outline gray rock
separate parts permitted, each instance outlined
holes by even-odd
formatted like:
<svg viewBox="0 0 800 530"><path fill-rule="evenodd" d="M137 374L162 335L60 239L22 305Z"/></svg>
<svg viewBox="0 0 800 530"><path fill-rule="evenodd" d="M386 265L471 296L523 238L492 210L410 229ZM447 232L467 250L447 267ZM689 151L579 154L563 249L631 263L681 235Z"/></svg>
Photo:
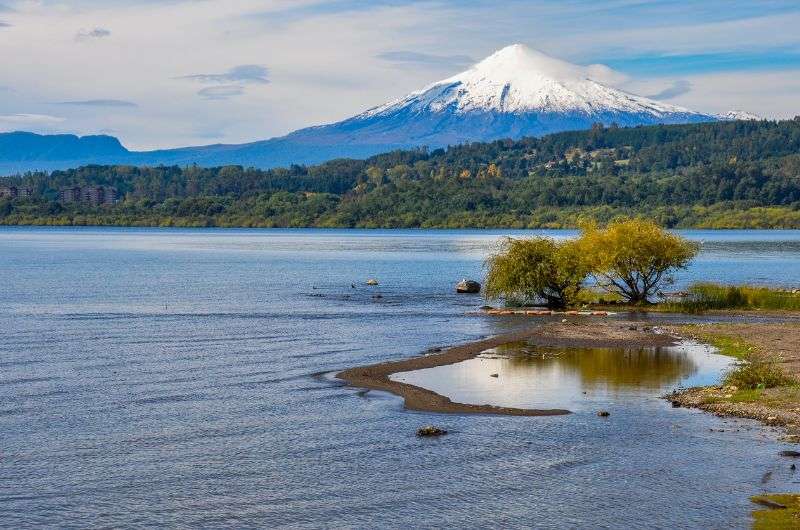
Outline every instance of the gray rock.
<svg viewBox="0 0 800 530"><path fill-rule="evenodd" d="M469 294L475 294L480 292L481 288L481 284L479 282L472 280L464 279L456 285L456 293Z"/></svg>

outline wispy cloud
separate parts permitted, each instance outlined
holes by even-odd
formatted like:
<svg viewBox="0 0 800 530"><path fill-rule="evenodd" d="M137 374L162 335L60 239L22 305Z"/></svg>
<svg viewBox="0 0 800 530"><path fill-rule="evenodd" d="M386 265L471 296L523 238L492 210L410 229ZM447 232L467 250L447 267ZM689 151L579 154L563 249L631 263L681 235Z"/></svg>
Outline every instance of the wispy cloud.
<svg viewBox="0 0 800 530"><path fill-rule="evenodd" d="M377 54L376 58L401 66L414 67L440 67L444 66L461 67L469 66L475 62L472 58L466 55L440 55L410 51L400 50L398 51L388 51Z"/></svg>
<svg viewBox="0 0 800 530"><path fill-rule="evenodd" d="M223 73L209 74L195 74L178 77L181 79L206 83L232 83L255 84L265 84L269 83L269 69L260 65L240 65L232 68Z"/></svg>
<svg viewBox="0 0 800 530"><path fill-rule="evenodd" d="M666 100L678 97L691 91L692 87L692 83L687 80L677 80L670 86L653 95L648 96L649 98L659 100Z"/></svg>
<svg viewBox="0 0 800 530"><path fill-rule="evenodd" d="M235 85L223 85L219 86L207 87L198 91L197 94L205 99L214 100L222 100L237 96L244 94L245 90L243 86Z"/></svg>
<svg viewBox="0 0 800 530"><path fill-rule="evenodd" d="M139 105L129 101L112 99L91 99L93 100L73 101L68 101L58 102L57 105L74 106L97 107L135 108Z"/></svg>
<svg viewBox="0 0 800 530"><path fill-rule="evenodd" d="M49 115L37 114L29 114L21 113L17 114L0 115L0 130L8 131L23 128L27 129L32 128L48 128L65 121L64 118Z"/></svg>
<svg viewBox="0 0 800 530"><path fill-rule="evenodd" d="M111 31L107 29L99 27L96 27L90 30L83 29L78 32L75 36L75 41L83 41L93 39L105 38L111 35Z"/></svg>
<svg viewBox="0 0 800 530"><path fill-rule="evenodd" d="M2 21L0 21L0 29L12 27L12 24Z"/></svg>

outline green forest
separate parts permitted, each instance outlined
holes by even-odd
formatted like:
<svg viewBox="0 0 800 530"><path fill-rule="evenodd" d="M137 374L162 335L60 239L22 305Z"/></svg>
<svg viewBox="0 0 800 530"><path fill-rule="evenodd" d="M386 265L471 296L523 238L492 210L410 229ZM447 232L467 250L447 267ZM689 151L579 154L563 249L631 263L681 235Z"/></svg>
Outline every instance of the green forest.
<svg viewBox="0 0 800 530"><path fill-rule="evenodd" d="M70 170L28 174L0 178L0 185L30 188L31 197L0 200L0 224L263 227L431 227L454 228L472 227L547 228L575 227L583 218L604 222L620 216L644 216L666 227L729 228L800 228L800 117L785 121L743 121L628 128L596 126L587 131L565 132L544 137L470 144L435 150L419 149L390 152L363 160L339 159L319 165L262 170L231 166L215 168L181 167L88 166ZM119 201L114 205L92 206L85 203L60 203L58 197L59 188L78 185L112 186L118 190Z"/></svg>

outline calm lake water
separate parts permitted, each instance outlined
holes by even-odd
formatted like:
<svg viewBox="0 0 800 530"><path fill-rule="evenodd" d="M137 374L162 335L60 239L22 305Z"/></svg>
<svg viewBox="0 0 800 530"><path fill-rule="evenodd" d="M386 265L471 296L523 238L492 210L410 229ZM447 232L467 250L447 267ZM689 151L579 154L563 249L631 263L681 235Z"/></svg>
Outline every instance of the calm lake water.
<svg viewBox="0 0 800 530"><path fill-rule="evenodd" d="M608 393L609 375L597 380L610 418L597 419L595 404L570 403L573 415L537 418L441 415L405 412L398 397L342 387L329 374L343 368L419 354L427 348L472 340L530 324L531 320L467 315L481 300L453 294L454 283L464 277L480 278L483 257L506 231L209 230L0 228L0 528L52 527L442 527L747 527L751 494L798 489L773 433L747 421L724 420L701 412L670 408L657 394L702 372L713 379L717 365L697 370L673 361L671 376L631 392ZM800 286L800 233L791 231L686 232L703 243L703 254L678 277L679 286L696 279ZM415 428L428 423L442 425L453 433L437 440L416 439ZM517 390L543 370L534 362L514 368ZM371 276L382 282L376 289L362 285ZM480 398L504 399L490 389ZM546 232L558 238L570 232Z"/></svg>

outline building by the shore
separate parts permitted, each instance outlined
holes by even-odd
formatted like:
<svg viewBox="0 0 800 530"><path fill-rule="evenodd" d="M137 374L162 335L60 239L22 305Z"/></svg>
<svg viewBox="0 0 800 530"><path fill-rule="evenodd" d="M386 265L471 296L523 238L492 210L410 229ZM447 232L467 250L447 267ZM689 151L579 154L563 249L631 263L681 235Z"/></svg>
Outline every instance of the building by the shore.
<svg viewBox="0 0 800 530"><path fill-rule="evenodd" d="M25 188L13 186L0 186L0 199L5 199L26 198L32 196L32 190L29 188Z"/></svg>
<svg viewBox="0 0 800 530"><path fill-rule="evenodd" d="M116 202L117 198L117 192L115 188L107 186L73 186L71 187L65 187L60 189L58 198L60 203L84 203L94 205L112 204Z"/></svg>

